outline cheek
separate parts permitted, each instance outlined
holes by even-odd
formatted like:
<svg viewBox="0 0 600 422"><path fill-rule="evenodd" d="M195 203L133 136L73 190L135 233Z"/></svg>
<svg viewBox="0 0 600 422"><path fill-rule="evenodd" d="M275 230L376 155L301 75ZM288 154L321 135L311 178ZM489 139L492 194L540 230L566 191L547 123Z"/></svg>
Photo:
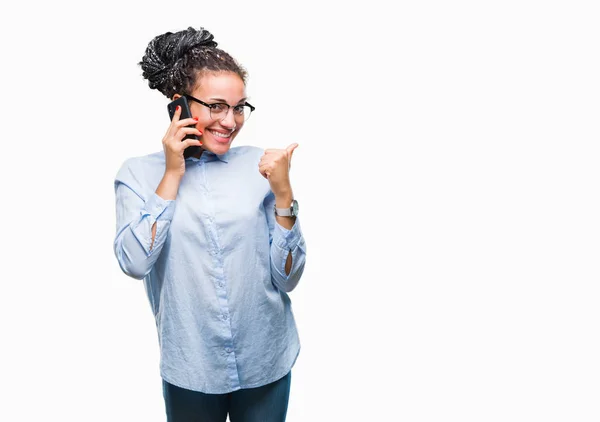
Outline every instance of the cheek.
<svg viewBox="0 0 600 422"><path fill-rule="evenodd" d="M196 123L196 127L201 131L212 123L212 119L211 119L209 114L204 110L200 110L194 109L196 110L192 110L192 116L198 118L198 122Z"/></svg>
<svg viewBox="0 0 600 422"><path fill-rule="evenodd" d="M196 127L200 132L204 133L206 129L210 124L212 122L204 120L200 118L198 122L196 123Z"/></svg>

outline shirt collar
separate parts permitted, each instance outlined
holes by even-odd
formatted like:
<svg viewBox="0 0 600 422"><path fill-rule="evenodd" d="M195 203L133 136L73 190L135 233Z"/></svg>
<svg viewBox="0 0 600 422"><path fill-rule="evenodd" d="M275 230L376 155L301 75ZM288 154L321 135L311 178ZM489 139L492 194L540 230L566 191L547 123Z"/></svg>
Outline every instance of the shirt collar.
<svg viewBox="0 0 600 422"><path fill-rule="evenodd" d="M204 150L200 158L200 159L194 157L190 157L185 160L188 160L200 162L209 162L219 160L225 163L229 162L228 161L228 155L229 151L224 154L216 154L207 150Z"/></svg>

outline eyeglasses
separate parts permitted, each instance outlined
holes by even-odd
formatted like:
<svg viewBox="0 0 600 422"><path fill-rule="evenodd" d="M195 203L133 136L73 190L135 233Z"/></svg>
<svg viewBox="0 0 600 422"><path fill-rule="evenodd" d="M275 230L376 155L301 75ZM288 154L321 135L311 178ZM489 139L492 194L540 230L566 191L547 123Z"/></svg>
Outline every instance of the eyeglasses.
<svg viewBox="0 0 600 422"><path fill-rule="evenodd" d="M246 102L235 106L231 106L225 103L215 103L209 104L194 97L186 94L184 96L188 99L198 103L209 108L211 119L221 121L221 120L225 119L229 112L230 107L233 109L233 115L236 122L243 122L247 120L255 109L255 107Z"/></svg>

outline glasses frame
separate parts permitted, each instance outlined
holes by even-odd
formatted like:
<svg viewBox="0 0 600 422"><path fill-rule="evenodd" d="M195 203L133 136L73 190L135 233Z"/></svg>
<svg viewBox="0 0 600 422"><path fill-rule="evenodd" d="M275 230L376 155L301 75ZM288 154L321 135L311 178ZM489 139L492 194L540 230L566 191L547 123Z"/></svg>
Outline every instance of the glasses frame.
<svg viewBox="0 0 600 422"><path fill-rule="evenodd" d="M242 104L237 104L236 106L232 106L226 103L219 102L210 104L196 98L188 94L184 94L183 96L208 108L212 118L212 106L217 105L226 106L228 107L224 117L221 119L212 119L221 121L227 117L229 110L238 106L241 105L250 107L250 115L244 119L244 122L248 120L250 116L254 111L255 107L250 104L251 103L245 102ZM234 118L235 120L235 113Z"/></svg>

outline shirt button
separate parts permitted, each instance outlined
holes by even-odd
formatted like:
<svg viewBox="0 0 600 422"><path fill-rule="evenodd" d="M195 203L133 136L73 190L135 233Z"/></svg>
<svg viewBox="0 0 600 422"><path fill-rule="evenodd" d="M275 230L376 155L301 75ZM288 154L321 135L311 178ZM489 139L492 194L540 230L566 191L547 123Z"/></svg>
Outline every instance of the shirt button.
<svg viewBox="0 0 600 422"><path fill-rule="evenodd" d="M231 348L226 348L225 350L227 354L228 352L228 354L232 352L232 349Z"/></svg>
<svg viewBox="0 0 600 422"><path fill-rule="evenodd" d="M223 316L222 314L222 319L225 320L229 319L228 318L228 317L225 313Z"/></svg>

